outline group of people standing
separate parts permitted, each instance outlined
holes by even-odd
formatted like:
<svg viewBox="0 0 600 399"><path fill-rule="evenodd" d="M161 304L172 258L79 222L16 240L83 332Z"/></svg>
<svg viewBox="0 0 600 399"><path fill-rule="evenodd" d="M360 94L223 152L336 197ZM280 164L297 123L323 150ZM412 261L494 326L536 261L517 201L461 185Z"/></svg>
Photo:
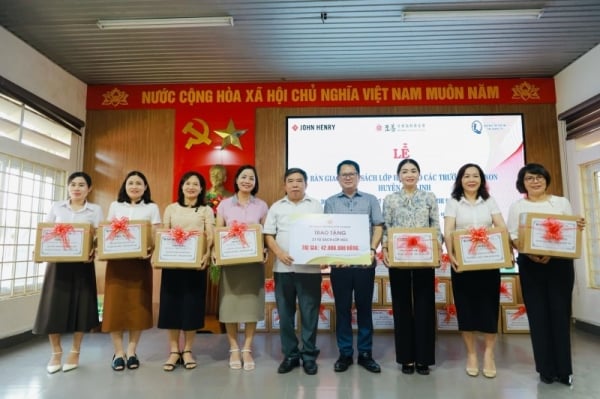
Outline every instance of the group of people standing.
<svg viewBox="0 0 600 399"><path fill-rule="evenodd" d="M324 208L318 200L306 195L307 173L299 168L288 169L284 175L285 196L269 206L256 196L259 188L257 170L251 165L240 166L235 176L233 195L220 201L214 218L212 209L205 204L206 186L204 178L196 172L188 172L179 180L178 201L165 208L162 226L206 231L208 245L199 270L164 269L162 273L158 327L168 330L170 354L162 369L170 372L180 365L189 370L197 367L192 350L196 330L203 327L206 283L206 267L210 264L214 227L230 226L234 223L262 224L265 243L264 262L222 267L219 294L219 320L225 324L229 346L229 368L253 370L252 344L257 322L265 318L264 264L270 252L275 258L273 270L283 358L277 373L286 373L301 365L306 373L312 375L318 373L316 336L320 305L322 274L319 266L296 264L290 254L290 231L295 215L319 213L368 215L372 265L332 267L330 276L335 302L336 334L339 356L333 367L336 372L345 372L354 363L354 347L351 317L353 300L357 314L357 363L370 372L378 373L382 370L372 355L373 333L372 306L377 248L381 245L384 265L389 266L391 257L387 234L390 228L435 228L441 249L444 240L452 266L452 283L459 327L466 347L466 373L475 378L480 372L475 333L482 332L485 344L481 373L490 379L497 375L494 354L499 314L500 270L458 272L451 236L456 229L495 227L508 230L513 246L517 248L519 213L530 212L571 215L569 200L546 193L551 177L541 164L528 164L519 171L515 187L525 196L511 205L506 224L496 202L488 191L484 172L477 164L467 163L460 168L445 209L444 232L441 232L437 199L433 193L419 188L420 166L414 159L403 159L395 170L402 189L385 197L381 208L375 196L358 190L360 167L356 161L344 160L337 165L337 178L342 191L326 199ZM518 258L524 300L528 314L536 368L542 382L571 384L572 368L569 330L574 273L572 260L520 254ZM95 276L92 254L89 262L78 264L66 263L48 265L34 333L49 335L53 353L46 369L50 373L77 368L82 334L98 325ZM435 362L435 315L434 268L389 267L389 274L392 298L396 360L404 374L428 375ZM136 350L142 330L152 327L152 273L149 259L108 261L102 331L110 332L114 346L113 369L117 371L139 367ZM162 225L158 207L152 202L147 179L139 172L130 172L123 183L116 202L111 203L108 216L147 220L155 227ZM54 204L46 220L52 222L88 222L96 227L103 218L101 208L86 201L92 187L90 177L81 171L69 176L69 200ZM63 365L60 333L74 332L72 348ZM245 323L243 344L238 343L237 323ZM300 312L300 338L295 333L296 306ZM123 343L125 330L129 332L127 345ZM586 223L581 219L577 226L582 229Z"/></svg>

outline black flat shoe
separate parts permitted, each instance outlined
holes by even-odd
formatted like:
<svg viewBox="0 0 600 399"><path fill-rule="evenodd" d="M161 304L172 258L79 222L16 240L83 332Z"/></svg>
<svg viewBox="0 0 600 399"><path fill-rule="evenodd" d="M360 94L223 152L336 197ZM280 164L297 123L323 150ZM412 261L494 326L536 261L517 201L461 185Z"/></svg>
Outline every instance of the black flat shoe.
<svg viewBox="0 0 600 399"><path fill-rule="evenodd" d="M139 368L140 363L138 358L136 354L134 354L127 359L127 368L132 370L135 369Z"/></svg>
<svg viewBox="0 0 600 399"><path fill-rule="evenodd" d="M318 371L318 367L317 363L313 360L304 360L302 365L304 370L306 374L311 375L316 375Z"/></svg>
<svg viewBox="0 0 600 399"><path fill-rule="evenodd" d="M569 376L561 377L557 377L556 381L567 386L571 386L572 384L572 377L570 374Z"/></svg>
<svg viewBox="0 0 600 399"><path fill-rule="evenodd" d="M551 384L553 383L555 379L553 377L540 374L540 381L546 384Z"/></svg>
<svg viewBox="0 0 600 399"><path fill-rule="evenodd" d="M278 371L278 373L282 374L287 373L291 371L295 368L300 366L300 362L299 358L285 358L279 366Z"/></svg>
<svg viewBox="0 0 600 399"><path fill-rule="evenodd" d="M379 365L372 357L371 353L367 352L363 352L365 353L360 353L358 357L357 363L363 367L367 370L373 373L380 373L381 369Z"/></svg>
<svg viewBox="0 0 600 399"><path fill-rule="evenodd" d="M125 361L124 357L116 357L116 355L113 355L112 363L111 366L114 371L123 371L125 368Z"/></svg>
<svg viewBox="0 0 600 399"><path fill-rule="evenodd" d="M408 364L404 363L406 364L402 364L402 370L401 368L402 373L407 374L413 374L415 371L415 367L414 363Z"/></svg>
<svg viewBox="0 0 600 399"><path fill-rule="evenodd" d="M416 372L421 375L429 375L430 373L430 369L428 365L424 365L416 363Z"/></svg>
<svg viewBox="0 0 600 399"><path fill-rule="evenodd" d="M353 358L350 356L346 356L340 355L334 365L334 371L337 372L342 372L346 371L349 367L349 366L353 364Z"/></svg>

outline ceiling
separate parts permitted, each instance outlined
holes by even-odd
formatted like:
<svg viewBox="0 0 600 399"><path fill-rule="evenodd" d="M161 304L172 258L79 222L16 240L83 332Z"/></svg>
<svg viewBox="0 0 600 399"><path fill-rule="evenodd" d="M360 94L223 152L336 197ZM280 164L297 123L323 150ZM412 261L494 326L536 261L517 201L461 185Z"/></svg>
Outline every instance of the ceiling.
<svg viewBox="0 0 600 399"><path fill-rule="evenodd" d="M298 1L278 0L0 0L0 25L84 82L90 84L126 84L192 82L198 83L243 82L310 81L512 77L552 77L600 42L600 0L511 1L503 0L466 1L434 0L409 1L361 0ZM509 21L462 20L440 22L410 22L401 20L401 11L507 8L539 8L543 8L542 18L530 21L519 20ZM233 27L127 30L101 30L96 26L97 19L189 17L231 15L235 22ZM321 13L327 13L327 19L322 20Z"/></svg>

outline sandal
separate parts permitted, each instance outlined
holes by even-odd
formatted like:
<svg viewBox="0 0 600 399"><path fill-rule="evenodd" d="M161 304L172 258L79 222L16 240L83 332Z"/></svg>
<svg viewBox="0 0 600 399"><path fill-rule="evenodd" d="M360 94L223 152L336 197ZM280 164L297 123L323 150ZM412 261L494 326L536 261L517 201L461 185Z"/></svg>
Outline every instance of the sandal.
<svg viewBox="0 0 600 399"><path fill-rule="evenodd" d="M112 363L111 366L114 371L123 371L125 368L125 358L121 356L117 357L115 356L117 355L113 355Z"/></svg>
<svg viewBox="0 0 600 399"><path fill-rule="evenodd" d="M172 372L177 366L181 361L181 356L179 352L170 352L169 358L167 360L163 365L163 371L168 372ZM173 355L177 355L175 362L172 363L168 361L173 357Z"/></svg>
<svg viewBox="0 0 600 399"><path fill-rule="evenodd" d="M237 352L237 357L239 358L240 354L239 356L240 349L230 349L229 351L230 355L229 366L231 369L238 370L242 368L242 363L241 359L235 360L232 359Z"/></svg>
<svg viewBox="0 0 600 399"><path fill-rule="evenodd" d="M246 371L250 371L255 369L255 363L251 355L252 351L251 349L243 349L241 350L243 358L245 354L246 356L250 357L251 361L248 361L244 360L243 363L243 369Z"/></svg>
<svg viewBox="0 0 600 399"><path fill-rule="evenodd" d="M196 368L197 364L192 355L192 351L190 350L184 350L182 353L181 361L183 362L183 365L185 369L190 370ZM189 354L192 359L191 361L187 362L184 361L183 354L187 354L185 353L189 353Z"/></svg>
<svg viewBox="0 0 600 399"><path fill-rule="evenodd" d="M134 354L128 358L127 361L127 368L131 370L139 368L140 363L138 357L137 359L137 354Z"/></svg>

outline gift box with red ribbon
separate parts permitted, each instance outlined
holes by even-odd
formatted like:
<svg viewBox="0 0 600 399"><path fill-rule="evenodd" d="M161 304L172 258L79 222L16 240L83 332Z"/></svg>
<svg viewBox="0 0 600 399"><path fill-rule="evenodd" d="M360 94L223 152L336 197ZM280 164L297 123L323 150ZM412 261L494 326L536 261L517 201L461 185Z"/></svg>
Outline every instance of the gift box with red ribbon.
<svg viewBox="0 0 600 399"><path fill-rule="evenodd" d="M387 247L388 258L390 267L403 267L407 268L424 267L439 267L439 245L437 231L435 228L389 228L387 231L388 238Z"/></svg>
<svg viewBox="0 0 600 399"><path fill-rule="evenodd" d="M580 218L579 216L547 214L541 213L523 213L519 215L518 249L520 253L573 259L577 259L581 257L581 231L577 226L577 222Z"/></svg>
<svg viewBox="0 0 600 399"><path fill-rule="evenodd" d="M130 220L125 217L120 218L115 218L111 221L101 222L98 229L98 260L142 258L148 256L149 247L153 245L151 224L146 220Z"/></svg>
<svg viewBox="0 0 600 399"><path fill-rule="evenodd" d="M452 237L455 254L458 263L457 268L458 271L482 270L492 269L509 268L513 267L508 231L500 228L490 228L480 227L466 230L457 230L453 233Z"/></svg>
<svg viewBox="0 0 600 399"><path fill-rule="evenodd" d="M436 323L438 332L458 332L458 324L456 306L453 304L437 304L436 307Z"/></svg>
<svg viewBox="0 0 600 399"><path fill-rule="evenodd" d="M501 305L502 313L502 329L503 333L529 333L529 324L527 315L527 311L525 305L521 304L514 305Z"/></svg>
<svg viewBox="0 0 600 399"><path fill-rule="evenodd" d="M219 227L215 229L215 250L216 264L222 266L263 262L264 257L263 250L264 246L263 243L262 226L259 224L247 224L234 221L231 225L224 227Z"/></svg>
<svg viewBox="0 0 600 399"><path fill-rule="evenodd" d="M93 227L88 223L39 223L36 232L36 241L34 255L34 262L84 262L89 260L91 252L93 248Z"/></svg>
<svg viewBox="0 0 600 399"><path fill-rule="evenodd" d="M170 229L160 229L156 230L155 247L152 258L152 265L156 268L173 268L196 269L201 267L202 258L206 250L206 240L204 232L193 230L187 231L177 226Z"/></svg>

